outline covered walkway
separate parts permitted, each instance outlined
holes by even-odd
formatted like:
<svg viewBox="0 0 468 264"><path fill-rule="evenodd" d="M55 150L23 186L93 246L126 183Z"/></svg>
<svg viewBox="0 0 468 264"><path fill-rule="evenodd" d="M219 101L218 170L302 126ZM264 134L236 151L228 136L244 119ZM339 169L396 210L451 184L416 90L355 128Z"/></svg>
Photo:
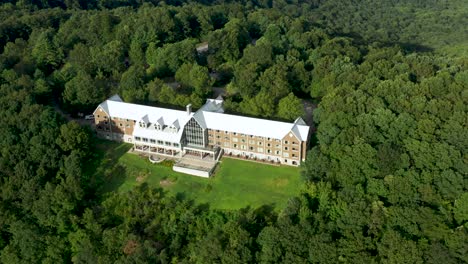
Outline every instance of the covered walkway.
<svg viewBox="0 0 468 264"><path fill-rule="evenodd" d="M147 153L150 154L155 154L174 158L177 157L182 157L182 152L179 150L171 148L160 147L156 146L152 146L139 144L135 144L134 147L134 151Z"/></svg>
<svg viewBox="0 0 468 264"><path fill-rule="evenodd" d="M220 149L219 147L211 148L206 148L195 146L185 146L184 149L184 154L183 156L188 158L204 160L209 160L216 161L221 153Z"/></svg>

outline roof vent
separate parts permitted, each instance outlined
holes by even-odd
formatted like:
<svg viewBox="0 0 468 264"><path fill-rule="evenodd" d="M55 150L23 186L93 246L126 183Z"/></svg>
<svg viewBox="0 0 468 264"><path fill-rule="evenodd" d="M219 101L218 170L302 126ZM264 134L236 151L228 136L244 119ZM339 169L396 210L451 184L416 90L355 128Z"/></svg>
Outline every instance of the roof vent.
<svg viewBox="0 0 468 264"><path fill-rule="evenodd" d="M189 103L186 107L187 116L188 115L190 115L192 110L192 105L190 104Z"/></svg>

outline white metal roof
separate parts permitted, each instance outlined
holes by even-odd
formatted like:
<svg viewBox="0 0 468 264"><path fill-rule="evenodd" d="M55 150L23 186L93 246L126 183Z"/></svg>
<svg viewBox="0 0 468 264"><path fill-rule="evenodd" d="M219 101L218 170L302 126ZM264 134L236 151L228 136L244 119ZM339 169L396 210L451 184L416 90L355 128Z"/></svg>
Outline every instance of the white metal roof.
<svg viewBox="0 0 468 264"><path fill-rule="evenodd" d="M224 111L223 106L223 102L222 98L220 99L207 99L205 104L201 107L199 111L201 110L203 111L214 112L223 113Z"/></svg>
<svg viewBox="0 0 468 264"><path fill-rule="evenodd" d="M188 115L186 111L175 110L171 109L147 106L116 101L107 100L99 105L112 117L116 117L138 121L142 120L149 121L151 124L164 122L164 125L171 125L177 120L179 121L179 125L183 126L190 119L191 115Z"/></svg>
<svg viewBox="0 0 468 264"><path fill-rule="evenodd" d="M137 125L136 125L133 132L133 136L157 140L160 140L175 143L180 143L183 131L182 129L179 129L177 133L172 132L170 128L166 128L163 130L157 130L152 126L149 128L142 128Z"/></svg>
<svg viewBox="0 0 468 264"><path fill-rule="evenodd" d="M141 128L137 125L135 126L134 135L151 138L155 138L167 141L176 142L180 141L184 126L192 116L198 121L202 127L217 130L221 130L257 136L268 137L276 139L281 139L291 131L302 141L306 141L310 129L301 118L296 119L295 123L291 123L226 114L219 112L222 107L222 100L207 100L207 106L202 108L195 113L188 114L187 111L183 111L128 103L122 102L118 95L115 95L99 105L112 117L116 117L138 121L144 119L149 121L151 128ZM161 131L157 131L153 127L155 123L168 126L181 127L177 133Z"/></svg>
<svg viewBox="0 0 468 264"><path fill-rule="evenodd" d="M110 117L116 117L138 121L142 120L143 121L150 124L149 128L143 128L139 127L138 122L135 126L133 135L148 138L179 143L184 129L179 129L177 133L172 132L167 128L161 131L154 128L154 124L155 124L177 127L182 127L186 124L193 114L189 114L185 111L154 107L128 103L117 100L110 100L117 97L114 96L99 105Z"/></svg>
<svg viewBox="0 0 468 264"><path fill-rule="evenodd" d="M309 130L309 126L291 123L262 119L246 117L243 116L226 114L213 112L199 111L194 116L202 126L210 129L227 131L257 136L268 137L276 139L281 139L291 131L302 141L306 141Z"/></svg>

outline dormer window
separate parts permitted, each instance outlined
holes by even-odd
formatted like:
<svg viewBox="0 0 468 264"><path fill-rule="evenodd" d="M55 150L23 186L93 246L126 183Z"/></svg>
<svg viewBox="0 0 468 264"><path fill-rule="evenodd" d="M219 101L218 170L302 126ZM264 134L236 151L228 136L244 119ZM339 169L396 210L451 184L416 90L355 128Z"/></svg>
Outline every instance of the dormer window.
<svg viewBox="0 0 468 264"><path fill-rule="evenodd" d="M144 115L146 116L143 116L141 120L139 122L139 126L142 128L147 128L150 124L149 120L148 115Z"/></svg>
<svg viewBox="0 0 468 264"><path fill-rule="evenodd" d="M176 133L178 132L178 128L174 127L175 126L170 126L169 129L171 132Z"/></svg>

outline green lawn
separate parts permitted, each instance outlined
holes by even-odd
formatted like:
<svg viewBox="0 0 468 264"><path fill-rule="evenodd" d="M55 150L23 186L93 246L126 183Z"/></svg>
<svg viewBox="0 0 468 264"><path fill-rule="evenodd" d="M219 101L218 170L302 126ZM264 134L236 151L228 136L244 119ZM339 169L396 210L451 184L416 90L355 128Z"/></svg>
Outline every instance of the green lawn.
<svg viewBox="0 0 468 264"><path fill-rule="evenodd" d="M222 159L213 177L209 179L174 172L171 166L152 164L146 159L126 152L131 146L124 143L116 143L108 141L99 141L98 149L102 152L95 155L100 159L96 163L96 176L104 181L103 192L116 191L125 192L144 182L151 186L164 188L171 195L182 195L199 203L208 203L212 208L221 209L237 209L249 206L254 208L264 205L271 205L278 209L283 208L290 197L298 194L301 186L298 168L282 166L274 166L226 158ZM166 180L162 187L161 180Z"/></svg>

